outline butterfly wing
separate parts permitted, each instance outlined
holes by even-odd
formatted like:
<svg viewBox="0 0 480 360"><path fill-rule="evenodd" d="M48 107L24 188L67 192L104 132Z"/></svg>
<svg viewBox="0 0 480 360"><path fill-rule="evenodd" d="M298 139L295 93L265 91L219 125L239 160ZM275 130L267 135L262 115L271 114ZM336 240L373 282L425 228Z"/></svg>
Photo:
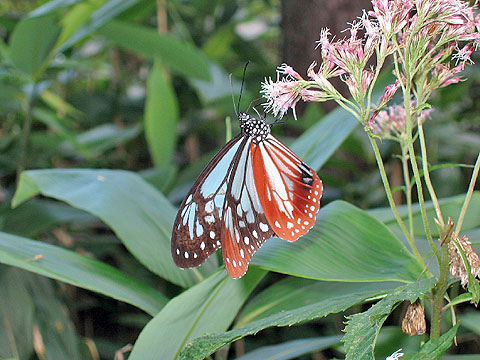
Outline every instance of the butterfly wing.
<svg viewBox="0 0 480 360"><path fill-rule="evenodd" d="M228 272L232 278L238 278L242 276L246 273L249 263L253 255L263 244L268 239L275 235L267 219L262 205L258 196L253 174L253 160L250 148L252 142L252 138L247 138L245 146L239 154L236 163L236 168L232 175L227 191L223 213L224 215L222 223L222 247L224 263Z"/></svg>
<svg viewBox="0 0 480 360"><path fill-rule="evenodd" d="M223 209L229 180L234 169L235 161L238 152L246 146L246 139L239 135L226 144L208 164L196 181L179 208L174 224L171 243L172 256L176 265L182 268L189 268L199 266L213 253L221 246L222 222Z"/></svg>
<svg viewBox="0 0 480 360"><path fill-rule="evenodd" d="M294 241L309 231L315 223L316 215L319 210L323 187L321 182L314 170L309 167L288 148L270 134L264 141L257 143L251 142L251 150L253 161L253 171L257 192L269 224L278 236L289 241Z"/></svg>

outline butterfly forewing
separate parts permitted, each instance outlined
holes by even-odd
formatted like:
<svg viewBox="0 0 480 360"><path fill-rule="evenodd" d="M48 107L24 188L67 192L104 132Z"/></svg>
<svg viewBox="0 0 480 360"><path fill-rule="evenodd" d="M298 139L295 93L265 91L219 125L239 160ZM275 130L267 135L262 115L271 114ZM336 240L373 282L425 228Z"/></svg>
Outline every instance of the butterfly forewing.
<svg viewBox="0 0 480 360"><path fill-rule="evenodd" d="M238 136L224 146L214 158L210 161L197 180L181 205L176 217L172 234L171 249L173 258L176 265L182 268L189 268L199 266L213 253L221 246L222 218L222 213L229 180L233 170L234 159L241 147L245 146L245 138Z"/></svg>
<svg viewBox="0 0 480 360"><path fill-rule="evenodd" d="M255 181L258 194L264 209L266 217L272 228L279 237L293 242L309 231L315 223L316 215L319 210L322 191L322 183L315 172L300 159L289 149L270 134L264 141L257 144L252 142L251 149L253 158Z"/></svg>

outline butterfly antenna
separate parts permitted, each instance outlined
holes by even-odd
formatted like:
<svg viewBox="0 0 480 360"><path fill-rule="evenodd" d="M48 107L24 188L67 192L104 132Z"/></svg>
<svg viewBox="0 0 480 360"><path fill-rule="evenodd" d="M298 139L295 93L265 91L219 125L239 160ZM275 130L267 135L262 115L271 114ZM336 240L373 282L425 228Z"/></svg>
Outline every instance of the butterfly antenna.
<svg viewBox="0 0 480 360"><path fill-rule="evenodd" d="M250 108L254 108L255 110L255 107L252 107L252 104L257 101L262 99L262 97L258 97L258 98L252 100L249 105L246 111L248 113L250 109ZM255 111L258 113L256 109Z"/></svg>
<svg viewBox="0 0 480 360"><path fill-rule="evenodd" d="M250 61L247 61L247 62L244 67L243 73L241 86L239 98L237 107L238 109L240 108L240 104L243 91L244 84L246 72L247 66L249 65Z"/></svg>
<svg viewBox="0 0 480 360"><path fill-rule="evenodd" d="M231 89L232 99L234 110L237 117L238 117L238 111L237 107L235 103L234 93L232 79L232 74L230 74L229 77Z"/></svg>

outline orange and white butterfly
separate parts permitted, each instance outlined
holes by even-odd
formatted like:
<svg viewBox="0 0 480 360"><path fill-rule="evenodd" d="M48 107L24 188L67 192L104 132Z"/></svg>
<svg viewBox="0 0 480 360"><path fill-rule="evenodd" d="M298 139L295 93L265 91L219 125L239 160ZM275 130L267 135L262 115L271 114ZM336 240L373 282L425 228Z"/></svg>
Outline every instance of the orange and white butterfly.
<svg viewBox="0 0 480 360"><path fill-rule="evenodd" d="M199 266L217 249L222 248L225 267L232 278L240 278L245 274L252 256L270 237L277 236L289 241L295 241L310 230L314 226L319 209L323 186L317 174L289 149L271 134L271 126L264 118L256 119L241 111L238 116L242 132L224 146L206 167L196 181L180 207L174 223L171 245L172 254L175 264L181 268L189 268Z"/></svg>

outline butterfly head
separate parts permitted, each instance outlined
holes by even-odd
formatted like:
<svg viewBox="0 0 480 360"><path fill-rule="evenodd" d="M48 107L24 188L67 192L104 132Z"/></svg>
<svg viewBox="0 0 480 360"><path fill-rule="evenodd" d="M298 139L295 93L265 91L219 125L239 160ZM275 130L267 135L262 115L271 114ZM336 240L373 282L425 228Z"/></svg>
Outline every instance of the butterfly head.
<svg viewBox="0 0 480 360"><path fill-rule="evenodd" d="M266 122L264 118L257 119L251 116L244 112L240 112L238 116L238 121L239 119L241 129L244 136L252 137L257 143L265 140L271 131L271 126Z"/></svg>

